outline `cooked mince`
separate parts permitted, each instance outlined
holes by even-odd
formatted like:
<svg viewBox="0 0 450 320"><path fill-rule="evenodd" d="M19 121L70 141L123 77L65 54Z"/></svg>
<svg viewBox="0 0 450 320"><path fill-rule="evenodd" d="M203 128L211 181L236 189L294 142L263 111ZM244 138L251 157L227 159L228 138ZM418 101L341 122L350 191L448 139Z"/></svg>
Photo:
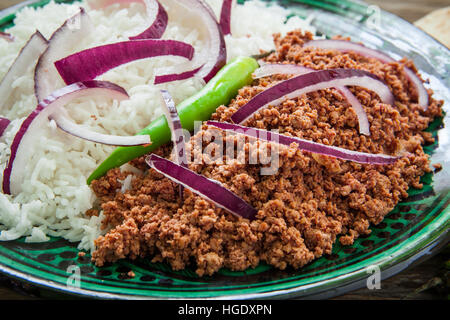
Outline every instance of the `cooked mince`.
<svg viewBox="0 0 450 320"><path fill-rule="evenodd" d="M417 94L402 70L404 66L416 70L411 60L404 60L387 64L351 53L301 47L303 42L312 39L312 34L296 30L283 37L277 34L274 38L277 50L264 60L274 63L294 63L315 69L350 68L366 70L378 76L388 84L396 98L395 106L383 104L375 93L359 87L349 87L363 105L369 119L371 136L359 135L357 115L336 89L322 90L285 101L277 107L269 107L255 114L244 125L269 130L276 129L283 134L358 151L403 156L393 165L365 165L301 151L294 146L279 148L279 169L274 175L260 175L260 169L265 164L244 162L236 160L210 158L212 154L204 153L198 161L190 163L189 168L200 174L218 181L259 210L254 222L237 217L185 188L183 199L179 197L178 185L147 167L143 157L129 163L143 171L139 174L113 169L107 175L92 183L103 217L103 228L108 232L95 240L96 249L91 259L98 266L121 259L147 258L154 262L168 262L175 271L191 266L199 276L212 275L223 267L233 270L244 270L264 262L280 269L288 267L300 268L313 260L331 252L333 244L337 241L346 246L352 245L356 238L370 234L370 226L379 224L398 202L407 197L408 187L421 188L420 177L431 170L428 156L423 152L422 144L433 142L431 134L423 131L435 117L442 115L441 106L443 102L431 98L429 107L425 112L416 104ZM289 76L276 75L256 80L251 86L243 87L228 106L220 106L212 118L219 121L229 121L232 114L258 93ZM195 139L203 139L203 149L211 150L218 145L236 142L237 136L226 135L212 138L216 130L205 125L187 144L188 152L194 153ZM122 182L129 174L133 174L131 189L121 192ZM157 154L167 157L171 157L171 145L158 149ZM243 150L251 150L255 141L246 140ZM89 210L88 215L98 215L99 210ZM269 150L275 146L265 143Z"/></svg>

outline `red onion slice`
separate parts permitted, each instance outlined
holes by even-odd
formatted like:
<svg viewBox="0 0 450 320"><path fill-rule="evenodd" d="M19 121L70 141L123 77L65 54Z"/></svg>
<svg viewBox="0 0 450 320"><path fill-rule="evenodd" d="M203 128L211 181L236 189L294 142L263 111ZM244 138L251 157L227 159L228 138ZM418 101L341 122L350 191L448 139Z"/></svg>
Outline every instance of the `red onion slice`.
<svg viewBox="0 0 450 320"><path fill-rule="evenodd" d="M223 35L226 35L231 34L231 16L232 8L234 1L232 0L223 0L221 9L220 20L220 25Z"/></svg>
<svg viewBox="0 0 450 320"><path fill-rule="evenodd" d="M102 9L114 4L120 4L141 3L145 5L146 9L146 19L148 22L148 27L144 31L137 35L129 37L130 40L149 39L158 39L162 36L166 29L168 22L168 16L166 11L162 5L160 4L158 0L102 0L94 1L92 0L88 2L91 8L96 9Z"/></svg>
<svg viewBox="0 0 450 320"><path fill-rule="evenodd" d="M316 72L316 70L297 65L289 64L264 64L253 73L253 78L255 79L263 77L270 76L274 74L306 74L312 72ZM363 107L359 101L346 86L341 87L336 88L344 97L349 102L356 114L358 118L359 126L359 130L360 134L370 135L370 125L368 120L367 115Z"/></svg>
<svg viewBox="0 0 450 320"><path fill-rule="evenodd" d="M196 52L192 63L182 66L177 66L177 72L173 72L163 73L158 75L158 83L166 82L171 79L178 80L186 79L190 75L194 75L203 79L206 83L226 64L226 46L223 34L212 9L203 0L177 0L176 3L182 6L186 11L194 11L203 28L207 32L209 40L206 51ZM192 72L199 68L198 72L194 73Z"/></svg>
<svg viewBox="0 0 450 320"><path fill-rule="evenodd" d="M0 31L0 38L1 38L9 42L13 42L15 40L14 36L9 33L4 32Z"/></svg>
<svg viewBox="0 0 450 320"><path fill-rule="evenodd" d="M3 134L9 125L11 121L9 119L2 117L0 117L0 136L1 138Z"/></svg>
<svg viewBox="0 0 450 320"><path fill-rule="evenodd" d="M37 62L42 53L46 50L48 42L40 32L36 31L30 38L21 50L13 63L6 74L3 78L0 84L0 111L7 104L8 100L14 91L12 87L13 82L19 77L24 75L29 67L36 65Z"/></svg>
<svg viewBox="0 0 450 320"><path fill-rule="evenodd" d="M143 0L146 7L147 17L148 22L149 20L149 27L144 31L136 36L130 37L129 40L150 39L157 39L161 38L165 31L167 27L168 21L168 15L166 11L159 1L155 0Z"/></svg>
<svg viewBox="0 0 450 320"><path fill-rule="evenodd" d="M65 82L67 84L94 79L98 76L114 68L127 63L142 59L154 57L171 55L178 56L191 60L194 53L194 48L189 44L183 42L172 40L165 40L146 39L142 40L138 40L119 42L88 49L71 55L55 62L56 68Z"/></svg>
<svg viewBox="0 0 450 320"><path fill-rule="evenodd" d="M237 216L252 220L254 219L257 213L257 210L217 181L209 179L171 161L153 154L152 154L145 159L148 165L155 170L175 182L182 185L197 194L212 202L217 206L225 209Z"/></svg>
<svg viewBox="0 0 450 320"><path fill-rule="evenodd" d="M179 165L188 168L188 163L186 155L185 137L183 133L182 125L174 102L169 92L165 90L160 90L161 94L163 109L165 115L171 131L172 140L173 144L173 149L175 157L175 162ZM179 192L181 200L183 198L183 187L184 186L180 185Z"/></svg>
<svg viewBox="0 0 450 320"><path fill-rule="evenodd" d="M307 42L303 44L303 47L313 47L323 49L337 50L343 52L355 52L364 56L374 58L381 61L387 63L394 62L396 61L384 53L377 50L372 49L368 48L361 44L345 40L328 40L324 39L322 40L312 40Z"/></svg>
<svg viewBox="0 0 450 320"><path fill-rule="evenodd" d="M418 97L418 104L423 110L427 110L429 103L429 96L427 90L423 84L422 80L410 69L406 67L404 67L404 71L407 76L407 77L414 86L416 88Z"/></svg>
<svg viewBox="0 0 450 320"><path fill-rule="evenodd" d="M258 79L264 77L270 76L276 74L292 74L292 75L296 74L300 75L318 71L313 69L298 65L293 64L273 63L260 63L260 67L254 71L252 75L253 79Z"/></svg>
<svg viewBox="0 0 450 320"><path fill-rule="evenodd" d="M149 145L151 142L149 135L122 136L103 134L96 132L77 124L72 121L68 119L64 112L53 112L49 117L50 120L54 120L59 129L67 133L79 138L97 143L108 145L117 146L128 146Z"/></svg>
<svg viewBox="0 0 450 320"><path fill-rule="evenodd" d="M307 47L314 47L324 49L337 50L343 52L354 52L369 58L373 58L385 63L391 63L397 61L384 53L380 52L380 51L368 48L361 44L356 43L344 40L312 40L307 42L302 46ZM429 100L428 92L424 86L422 80L410 69L404 66L404 70L407 77L417 90L418 98L418 105L425 110L428 108Z"/></svg>
<svg viewBox="0 0 450 320"><path fill-rule="evenodd" d="M321 144L296 137L288 136L269 131L227 123L212 121L207 121L206 124L226 131L232 131L238 134L242 134L248 136L253 137L267 141L275 142L280 144L288 146L295 142L298 146L298 149L310 152L324 155L365 164L374 164L385 165L394 163L399 157L380 154L373 154L348 150L343 148Z"/></svg>
<svg viewBox="0 0 450 320"><path fill-rule="evenodd" d="M142 3L143 3L144 0L89 0L87 1L90 7L95 10L103 9L114 4L128 4L137 2Z"/></svg>
<svg viewBox="0 0 450 320"><path fill-rule="evenodd" d="M59 88L64 87L65 85L54 65L55 61L64 57L73 52L75 48L80 41L80 39L85 37L94 29L93 24L88 15L83 8L80 8L80 12L70 18L59 28L55 31L49 40L48 47L39 59L35 69L35 93L36 97L39 102L46 97Z"/></svg>
<svg viewBox="0 0 450 320"><path fill-rule="evenodd" d="M357 98L348 88L344 86L345 87L338 87L336 88L345 98L352 107L356 114L358 119L359 129L360 134L364 134L365 135L370 136L370 126L368 118L366 113L362 105Z"/></svg>
<svg viewBox="0 0 450 320"><path fill-rule="evenodd" d="M172 136L173 147L175 152L175 157L176 163L182 166L187 167L188 165L185 148L185 137L183 133L182 125L174 102L171 96L167 90L160 90L161 94L163 109L166 118L169 126L171 130Z"/></svg>
<svg viewBox="0 0 450 320"><path fill-rule="evenodd" d="M154 84L156 85L159 84L176 81L185 80L194 77L201 68L202 67L198 67L198 68L177 74L173 73L174 74L159 75L155 76Z"/></svg>
<svg viewBox="0 0 450 320"><path fill-rule="evenodd" d="M380 79L376 76L366 71L351 69L328 69L297 76L281 82L265 90L254 97L231 116L231 120L235 123L242 123L252 116L257 111L270 105L275 106L287 99L295 98L307 93L323 89L335 87L354 86L361 86L373 91L379 95L383 103L394 104L394 98L388 86Z"/></svg>
<svg viewBox="0 0 450 320"><path fill-rule="evenodd" d="M89 95L98 95L120 100L128 97L126 91L122 88L112 83L103 81L87 81L70 85L57 90L39 103L35 110L27 116L15 136L11 145L11 154L7 165L3 173L3 192L6 194L17 194L21 192L25 174L24 170L29 157L37 138L41 136L42 129L46 124L50 115L71 101L78 98Z"/></svg>

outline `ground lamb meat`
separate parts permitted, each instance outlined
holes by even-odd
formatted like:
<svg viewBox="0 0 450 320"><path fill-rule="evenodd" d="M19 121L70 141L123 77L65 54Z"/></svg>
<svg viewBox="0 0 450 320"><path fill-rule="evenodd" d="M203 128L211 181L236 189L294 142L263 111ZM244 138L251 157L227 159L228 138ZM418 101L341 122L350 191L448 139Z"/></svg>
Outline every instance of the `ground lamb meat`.
<svg viewBox="0 0 450 320"><path fill-rule="evenodd" d="M402 158L390 165L369 165L340 160L298 150L295 145L279 147L272 143L246 139L242 147L245 152L245 162L226 155L216 158L214 152L204 152L188 165L191 170L218 181L256 208L259 212L253 221L237 217L186 189L181 200L178 185L153 170L148 170L143 157L129 163L144 171L141 175L134 173L131 189L121 193L121 183L130 173L114 169L92 183L103 217L103 227L109 232L95 240L96 249L91 258L97 266L125 258L149 257L153 261L168 262L175 271L194 265L199 276L211 275L224 266L232 270L242 270L256 266L262 261L281 269L291 266L297 269L325 254L330 254L334 242L338 239L344 245L351 245L358 236L371 233L369 227L379 223L407 193L409 187L421 188L420 176L431 171L428 158L422 148L422 143L434 141L430 134L422 132L435 117L441 115L442 102L431 99L428 109L424 111L416 104L417 94L402 70L405 65L415 71L413 63L408 60L387 64L355 54L302 47L303 42L312 39L312 34L294 30L283 37L275 35L276 52L266 58L266 62L293 63L315 69L350 68L366 70L384 79L396 97L396 103L392 106L381 103L377 95L365 88L349 87L363 105L369 119L371 136L359 135L357 115L338 91L334 89L320 90L260 111L247 121L244 125L268 130L277 129L281 133L321 143L369 153L402 154ZM220 106L212 118L219 121L229 121L232 114L258 93L289 76L276 75L256 80L251 86L243 87L228 106ZM233 145L233 155L239 153L237 135L225 135L217 129L204 125L187 144L188 155L195 156L195 141L202 141L203 152L223 145ZM249 157L263 149L274 153L278 147L279 160L277 172L271 175L261 175L262 163L249 164ZM162 156L171 158L171 145L166 145L155 152ZM90 210L88 214L98 214L98 210Z"/></svg>

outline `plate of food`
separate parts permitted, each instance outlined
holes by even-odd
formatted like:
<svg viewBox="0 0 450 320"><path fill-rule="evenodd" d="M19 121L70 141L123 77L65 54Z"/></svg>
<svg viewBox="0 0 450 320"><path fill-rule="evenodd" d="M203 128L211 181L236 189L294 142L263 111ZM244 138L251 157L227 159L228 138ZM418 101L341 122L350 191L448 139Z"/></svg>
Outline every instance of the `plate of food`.
<svg viewBox="0 0 450 320"><path fill-rule="evenodd" d="M447 243L450 208L447 116L449 97L450 52L443 45L404 20L361 2L351 1L106 0L78 1L28 1L0 12L0 97L0 168L3 186L0 195L0 272L23 281L65 294L107 299L184 299L327 298L368 285L374 287L386 278L427 257Z"/></svg>

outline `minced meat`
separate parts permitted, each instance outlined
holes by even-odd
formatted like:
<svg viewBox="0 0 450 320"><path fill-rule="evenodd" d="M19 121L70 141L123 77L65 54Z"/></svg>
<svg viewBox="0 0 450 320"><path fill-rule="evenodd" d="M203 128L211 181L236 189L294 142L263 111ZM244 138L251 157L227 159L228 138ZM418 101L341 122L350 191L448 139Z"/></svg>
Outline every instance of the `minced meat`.
<svg viewBox="0 0 450 320"><path fill-rule="evenodd" d="M283 37L275 35L276 51L265 59L272 63L294 63L315 69L350 68L366 70L383 79L391 89L396 98L395 105L383 104L375 93L360 87L349 87L363 105L369 119L371 136L359 135L357 115L336 88L323 90L285 101L277 107L270 107L255 114L244 125L268 130L277 129L281 134L290 135L321 143L364 152L404 156L391 165L367 165L299 151L294 145L279 148L279 170L273 175L260 175L261 163L248 164L249 154L245 156L246 162L227 159L211 159L211 152L202 154L200 161L190 162L189 169L219 182L256 208L259 213L254 221L237 217L186 189L181 200L178 185L153 170L148 170L143 157L129 163L144 171L141 175L116 169L110 170L107 175L92 183L92 187L99 199L106 234L96 239L92 260L98 266L124 258L148 257L155 262L168 262L175 271L193 265L198 276L211 275L224 266L232 270L243 270L256 266L263 261L277 268L284 269L289 266L300 268L315 259L331 252L333 244L337 239L344 245L351 245L358 236L370 234L369 226L379 224L401 199L406 198L408 187L421 188L420 177L431 170L428 157L422 149L422 144L433 142L432 135L423 131L436 116L440 116L442 102L431 99L428 109L424 111L416 104L417 94L402 70L405 66L416 71L412 61L404 59L398 62L386 64L357 54L302 47L303 42L312 39L312 34L294 30ZM228 122L232 114L258 93L289 76L276 75L256 80L251 86L243 87L228 106L220 106L211 119ZM203 125L202 129L187 143L187 151L194 154L195 139L202 139L204 151L228 143L237 144L237 136L218 136L213 134L217 129ZM131 189L121 193L121 183L129 174L133 174ZM157 154L167 157L171 156L171 146L167 145L157 150ZM251 150L256 142L247 139L243 150ZM269 151L274 149L274 144L259 142Z"/></svg>

